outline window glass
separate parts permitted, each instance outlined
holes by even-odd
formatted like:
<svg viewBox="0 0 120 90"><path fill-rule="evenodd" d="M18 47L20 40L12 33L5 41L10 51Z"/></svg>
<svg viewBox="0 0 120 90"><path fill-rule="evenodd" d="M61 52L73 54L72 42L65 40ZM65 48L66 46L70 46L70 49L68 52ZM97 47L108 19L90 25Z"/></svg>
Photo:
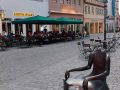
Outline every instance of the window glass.
<svg viewBox="0 0 120 90"><path fill-rule="evenodd" d="M88 14L90 14L90 6L88 6Z"/></svg>
<svg viewBox="0 0 120 90"><path fill-rule="evenodd" d="M71 0L67 0L67 4L71 4Z"/></svg>
<svg viewBox="0 0 120 90"><path fill-rule="evenodd" d="M85 6L85 14L87 14L87 6Z"/></svg>
<svg viewBox="0 0 120 90"><path fill-rule="evenodd" d="M92 7L92 14L94 14L94 7Z"/></svg>
<svg viewBox="0 0 120 90"><path fill-rule="evenodd" d="M80 1L82 0L78 0L78 5L82 4L81 3Z"/></svg>
<svg viewBox="0 0 120 90"><path fill-rule="evenodd" d="M74 0L74 4L76 4L76 0Z"/></svg>

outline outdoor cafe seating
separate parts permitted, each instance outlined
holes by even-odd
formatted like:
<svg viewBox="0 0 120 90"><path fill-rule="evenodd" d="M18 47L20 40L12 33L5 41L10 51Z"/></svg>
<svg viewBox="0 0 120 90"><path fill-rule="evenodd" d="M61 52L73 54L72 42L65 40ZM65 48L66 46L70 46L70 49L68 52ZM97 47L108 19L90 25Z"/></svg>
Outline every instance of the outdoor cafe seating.
<svg viewBox="0 0 120 90"><path fill-rule="evenodd" d="M93 51L90 44L86 43L83 41L77 43L80 54L82 55L87 59L90 53Z"/></svg>

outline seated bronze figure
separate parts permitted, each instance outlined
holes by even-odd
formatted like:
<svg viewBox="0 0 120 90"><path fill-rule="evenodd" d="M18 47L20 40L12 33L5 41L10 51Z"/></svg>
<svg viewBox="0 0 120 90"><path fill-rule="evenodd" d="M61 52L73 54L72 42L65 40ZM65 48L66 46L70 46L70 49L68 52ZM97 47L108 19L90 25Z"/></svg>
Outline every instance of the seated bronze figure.
<svg viewBox="0 0 120 90"><path fill-rule="evenodd" d="M64 90L69 90L69 86L77 85L79 86L79 90L109 90L108 86L106 82L106 77L109 75L110 71L110 57L109 57L107 53L106 55L106 51L96 50L96 51L89 55L88 65L87 65L83 67L73 69L66 71L65 75L64 86ZM70 78L70 72L77 71L82 71L90 69L93 65L93 69L92 72L88 75L84 77L83 77L77 81L73 80L73 82L71 82L69 76ZM77 79L76 77L75 79ZM80 81L81 80L83 81Z"/></svg>

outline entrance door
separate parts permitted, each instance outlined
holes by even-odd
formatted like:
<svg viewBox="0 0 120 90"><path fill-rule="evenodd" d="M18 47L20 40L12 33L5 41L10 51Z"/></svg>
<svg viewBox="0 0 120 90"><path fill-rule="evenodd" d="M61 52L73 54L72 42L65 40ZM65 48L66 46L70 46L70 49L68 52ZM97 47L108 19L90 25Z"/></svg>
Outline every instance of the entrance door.
<svg viewBox="0 0 120 90"><path fill-rule="evenodd" d="M95 23L95 33L99 33L98 28L98 23Z"/></svg>
<svg viewBox="0 0 120 90"><path fill-rule="evenodd" d="M94 32L94 23L90 23L90 33L93 34Z"/></svg>

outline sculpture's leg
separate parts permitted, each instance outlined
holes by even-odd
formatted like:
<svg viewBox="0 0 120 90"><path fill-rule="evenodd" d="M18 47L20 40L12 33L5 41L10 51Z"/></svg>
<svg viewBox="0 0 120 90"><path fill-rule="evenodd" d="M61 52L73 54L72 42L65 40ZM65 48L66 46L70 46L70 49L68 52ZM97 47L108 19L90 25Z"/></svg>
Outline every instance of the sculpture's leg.
<svg viewBox="0 0 120 90"><path fill-rule="evenodd" d="M69 85L65 82L67 81L63 80L64 86L64 90L69 90Z"/></svg>

